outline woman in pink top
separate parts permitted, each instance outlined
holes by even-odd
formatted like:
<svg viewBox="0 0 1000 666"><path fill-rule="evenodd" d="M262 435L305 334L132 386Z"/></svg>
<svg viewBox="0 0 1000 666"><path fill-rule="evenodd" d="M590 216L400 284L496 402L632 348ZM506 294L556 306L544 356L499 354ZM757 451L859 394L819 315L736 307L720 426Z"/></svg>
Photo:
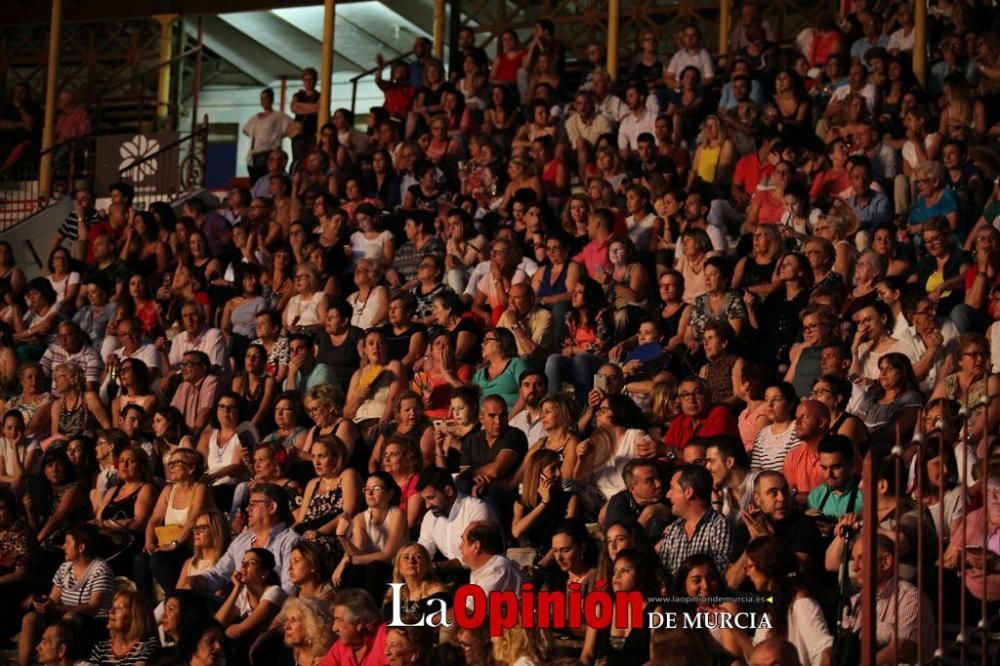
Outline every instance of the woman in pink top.
<svg viewBox="0 0 1000 666"><path fill-rule="evenodd" d="M1000 461L995 460L989 465L987 489L988 507L969 512L964 520L960 519L952 526L950 543L942 558L943 566L952 569L958 569L963 565L962 552L964 548L964 580L969 593L977 599L993 603L1000 601ZM984 511L988 511L988 524L984 519ZM980 604L971 604L977 610ZM984 569L988 572L984 578Z"/></svg>

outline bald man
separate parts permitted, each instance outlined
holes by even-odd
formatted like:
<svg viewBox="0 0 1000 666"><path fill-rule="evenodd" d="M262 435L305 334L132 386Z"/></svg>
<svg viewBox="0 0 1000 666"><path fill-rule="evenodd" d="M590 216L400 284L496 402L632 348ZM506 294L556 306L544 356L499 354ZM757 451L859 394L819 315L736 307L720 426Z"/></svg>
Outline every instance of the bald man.
<svg viewBox="0 0 1000 666"><path fill-rule="evenodd" d="M796 410L795 431L800 443L787 454L783 466L783 472L798 503L804 505L809 493L816 487L824 483L826 477L819 463L819 443L829 432L831 422L829 409L822 403L812 399L802 401Z"/></svg>
<svg viewBox="0 0 1000 666"><path fill-rule="evenodd" d="M526 360L535 359L543 364L549 352L545 345L550 337L552 318L551 312L537 304L534 292L530 284L526 282L513 284L510 288L507 308L498 321L497 327L508 329L514 334L518 355Z"/></svg>

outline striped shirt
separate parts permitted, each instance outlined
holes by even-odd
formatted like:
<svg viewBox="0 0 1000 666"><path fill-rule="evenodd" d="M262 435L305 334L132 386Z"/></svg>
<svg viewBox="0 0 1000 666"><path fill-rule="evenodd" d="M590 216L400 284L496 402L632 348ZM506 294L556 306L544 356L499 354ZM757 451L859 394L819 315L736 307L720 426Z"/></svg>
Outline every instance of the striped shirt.
<svg viewBox="0 0 1000 666"><path fill-rule="evenodd" d="M59 235L72 241L78 240L79 219L75 211L68 215L58 230ZM85 222L88 227L92 226L97 223L100 219L95 211L85 211Z"/></svg>
<svg viewBox="0 0 1000 666"><path fill-rule="evenodd" d="M104 605L98 613L96 617L107 617L113 594L115 590L114 575L108 564L103 559L93 559L81 581L77 580L72 562L64 562L58 569L53 579L53 586L61 590L60 602L64 605L70 607L83 606L89 603L93 593L106 593L107 597Z"/></svg>
<svg viewBox="0 0 1000 666"><path fill-rule="evenodd" d="M113 653L110 639L102 641L94 646L87 660L83 663L89 666L126 666L149 662L160 648L159 641L155 636L138 641L125 656L118 656Z"/></svg>
<svg viewBox="0 0 1000 666"><path fill-rule="evenodd" d="M783 433L773 434L773 424L765 427L756 435L751 453L751 468L755 470L768 470L782 472L785 458L788 453L800 443L795 433L795 427L792 423Z"/></svg>

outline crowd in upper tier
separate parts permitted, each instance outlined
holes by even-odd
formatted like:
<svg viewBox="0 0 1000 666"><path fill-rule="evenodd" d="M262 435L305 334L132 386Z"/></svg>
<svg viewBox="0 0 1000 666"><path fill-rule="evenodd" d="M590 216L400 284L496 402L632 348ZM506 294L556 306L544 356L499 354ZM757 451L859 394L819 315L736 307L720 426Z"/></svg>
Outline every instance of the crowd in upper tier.
<svg viewBox="0 0 1000 666"><path fill-rule="evenodd" d="M317 72L307 68L288 115L276 110L271 89L242 130L251 137L248 187L234 187L219 207L200 197L137 208L131 184L114 184L106 210L95 210L90 190L73 192L73 210L53 240L44 276L26 280L8 243L0 243L0 630L17 645L19 664L211 664L344 665L419 664L823 664L848 662L861 620L858 587L866 558L875 558L878 663L914 663L937 648L936 625L996 619L1000 604L1000 182L1000 13L977 0L936 0L929 9L926 85L911 72L915 32L912 6L885 0L853 0L782 45L754 1L741 4L722 64L702 46L699 27L687 24L666 44L646 32L612 78L599 43L575 67L550 19L538 20L525 44L512 30L499 35L492 60L464 28L447 71L419 38L411 61L378 62L376 81L386 98L360 123L344 108L318 128ZM492 590L639 590L653 611L699 610L715 618L739 611L768 613L770 627L672 630L639 625L542 630L518 626L493 639L469 628L387 626L395 610L410 625L445 604L464 581ZM864 502L877 504L877 548L866 555L856 537ZM874 484L859 488L861 460L874 455Z"/></svg>

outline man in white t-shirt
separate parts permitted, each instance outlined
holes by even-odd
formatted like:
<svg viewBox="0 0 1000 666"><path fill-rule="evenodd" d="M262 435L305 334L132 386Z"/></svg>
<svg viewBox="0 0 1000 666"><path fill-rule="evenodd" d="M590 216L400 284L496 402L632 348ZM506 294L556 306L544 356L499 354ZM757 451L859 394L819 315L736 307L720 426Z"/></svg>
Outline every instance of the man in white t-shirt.
<svg viewBox="0 0 1000 666"><path fill-rule="evenodd" d="M250 137L251 143L248 158L248 171L251 183L256 183L259 178L268 172L267 160L272 150L280 149L284 137L291 137L299 127L286 113L273 110L274 92L271 88L266 88L260 92L260 103L263 110L250 118L245 124L242 130L245 135Z"/></svg>
<svg viewBox="0 0 1000 666"><path fill-rule="evenodd" d="M417 483L417 488L428 509L422 520L418 542L427 549L432 558L439 552L445 561L436 563L436 569L440 572L456 572L462 568L462 553L460 544L466 527L477 521L492 521L493 517L487 505L480 499L458 493L452 474L442 467L429 467L422 472ZM446 451L437 451L436 464L445 464Z"/></svg>
<svg viewBox="0 0 1000 666"><path fill-rule="evenodd" d="M706 88L712 85L715 75L714 64L708 51L700 46L701 33L699 28L693 24L688 24L682 30L680 40L682 48L672 56L664 75L665 81L669 87L676 90L680 87L681 74L685 68L692 66L698 69L701 75L701 85Z"/></svg>

